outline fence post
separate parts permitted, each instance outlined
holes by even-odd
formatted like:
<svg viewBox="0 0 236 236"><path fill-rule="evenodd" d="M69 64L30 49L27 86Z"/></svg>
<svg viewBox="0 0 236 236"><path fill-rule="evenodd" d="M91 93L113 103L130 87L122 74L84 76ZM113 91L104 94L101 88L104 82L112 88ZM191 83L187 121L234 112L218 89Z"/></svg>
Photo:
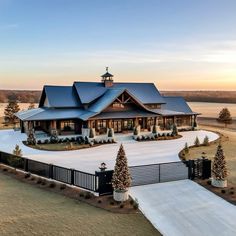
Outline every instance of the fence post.
<svg viewBox="0 0 236 236"><path fill-rule="evenodd" d="M53 164L49 164L49 178L53 179Z"/></svg>
<svg viewBox="0 0 236 236"><path fill-rule="evenodd" d="M207 179L211 177L211 160L205 159L203 159L202 162L202 179Z"/></svg>
<svg viewBox="0 0 236 236"><path fill-rule="evenodd" d="M2 152L0 152L0 163L3 161L1 160L2 158L1 159L2 155Z"/></svg>
<svg viewBox="0 0 236 236"><path fill-rule="evenodd" d="M71 173L71 182L70 180L71 183L69 184L74 185L74 177L75 175L74 174L75 170L74 169L70 169Z"/></svg>
<svg viewBox="0 0 236 236"><path fill-rule="evenodd" d="M195 173L194 160L189 160L188 163L188 178L192 180L195 178Z"/></svg>
<svg viewBox="0 0 236 236"><path fill-rule="evenodd" d="M161 172L160 174L161 170L161 164L159 164L159 184L161 181Z"/></svg>
<svg viewBox="0 0 236 236"><path fill-rule="evenodd" d="M27 172L28 172L28 159L26 158L24 158L24 171Z"/></svg>

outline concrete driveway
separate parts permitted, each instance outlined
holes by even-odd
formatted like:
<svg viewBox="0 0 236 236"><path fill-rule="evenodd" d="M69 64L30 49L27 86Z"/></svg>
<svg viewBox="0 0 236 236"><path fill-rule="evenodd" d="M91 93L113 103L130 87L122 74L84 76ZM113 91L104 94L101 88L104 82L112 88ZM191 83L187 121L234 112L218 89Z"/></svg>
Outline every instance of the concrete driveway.
<svg viewBox="0 0 236 236"><path fill-rule="evenodd" d="M142 212L158 230L162 235L175 236L236 236L236 207L192 181L190 180L179 181L141 186L131 188L130 192L133 198L137 198Z"/></svg>
<svg viewBox="0 0 236 236"><path fill-rule="evenodd" d="M162 163L179 161L178 153L184 146L186 142L191 146L194 142L195 138L198 136L201 143L206 135L208 135L210 141L217 139L218 135L212 132L202 130L198 131L181 132L182 138L174 140L154 141L140 142L136 142L126 135L122 135L118 136L118 142L114 144L108 144L91 148L72 151L43 151L30 148L24 145L21 141L26 140L26 135L22 134L18 131L8 130L2 130L0 133L0 150L11 153L17 143L19 144L25 157L43 162L57 165L69 168L72 168L92 173L100 167L100 163L105 162L107 165L108 169L113 169L117 153L121 142L123 143L129 163L129 166L138 165Z"/></svg>

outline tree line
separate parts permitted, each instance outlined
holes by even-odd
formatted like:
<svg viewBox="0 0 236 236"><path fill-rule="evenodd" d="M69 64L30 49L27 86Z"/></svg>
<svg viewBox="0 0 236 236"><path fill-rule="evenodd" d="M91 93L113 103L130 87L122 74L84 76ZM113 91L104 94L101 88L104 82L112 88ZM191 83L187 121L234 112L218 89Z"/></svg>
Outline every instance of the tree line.
<svg viewBox="0 0 236 236"><path fill-rule="evenodd" d="M26 90L28 91L18 90L0 90L0 103L7 103L10 101L16 101L22 103L38 103L40 98L41 92L42 91L32 91Z"/></svg>

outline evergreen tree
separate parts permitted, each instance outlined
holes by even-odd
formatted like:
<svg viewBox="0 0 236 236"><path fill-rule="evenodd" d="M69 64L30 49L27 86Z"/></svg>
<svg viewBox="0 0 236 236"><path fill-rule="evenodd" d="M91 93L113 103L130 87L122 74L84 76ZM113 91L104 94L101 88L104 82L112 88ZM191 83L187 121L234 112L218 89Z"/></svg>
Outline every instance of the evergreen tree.
<svg viewBox="0 0 236 236"><path fill-rule="evenodd" d="M177 136L178 134L177 124L176 126L175 122L172 127L172 134L173 136Z"/></svg>
<svg viewBox="0 0 236 236"><path fill-rule="evenodd" d="M200 146L200 142L198 137L197 136L194 142L194 144L197 148L198 147Z"/></svg>
<svg viewBox="0 0 236 236"><path fill-rule="evenodd" d="M16 123L17 119L17 116L16 118L15 113L19 112L20 110L20 108L17 102L15 101L10 101L6 107L4 111L5 119L6 122L12 124Z"/></svg>
<svg viewBox="0 0 236 236"><path fill-rule="evenodd" d="M152 131L153 134L156 134L157 132L156 124L155 126L154 124Z"/></svg>
<svg viewBox="0 0 236 236"><path fill-rule="evenodd" d="M189 147L187 141L185 144L184 151L187 155L189 152Z"/></svg>
<svg viewBox="0 0 236 236"><path fill-rule="evenodd" d="M28 110L34 109L35 107L35 105L32 101L29 105Z"/></svg>
<svg viewBox="0 0 236 236"><path fill-rule="evenodd" d="M114 190L118 190L122 191L123 190L127 190L131 185L131 177L129 172L128 163L123 146L121 143L121 145L117 155L115 167L112 179L112 185L114 189Z"/></svg>
<svg viewBox="0 0 236 236"><path fill-rule="evenodd" d="M226 124L225 125L226 128L227 126L227 124L231 124L232 122L232 118L229 110L227 109L229 108L223 108L219 114L219 116L217 120L218 122Z"/></svg>
<svg viewBox="0 0 236 236"><path fill-rule="evenodd" d="M225 180L228 175L226 163L224 153L221 144L219 144L217 148L217 150L216 154L214 158L212 172L213 178L217 180Z"/></svg>
<svg viewBox="0 0 236 236"><path fill-rule="evenodd" d="M89 137L90 138L94 138L95 134L94 136L94 132L93 128L90 128Z"/></svg>
<svg viewBox="0 0 236 236"><path fill-rule="evenodd" d="M209 146L209 137L207 136L205 136L203 143L204 146Z"/></svg>
<svg viewBox="0 0 236 236"><path fill-rule="evenodd" d="M134 127L133 135L134 133L134 135L138 135L138 128L136 127Z"/></svg>
<svg viewBox="0 0 236 236"><path fill-rule="evenodd" d="M113 131L111 127L108 131L108 137L111 138L113 137Z"/></svg>

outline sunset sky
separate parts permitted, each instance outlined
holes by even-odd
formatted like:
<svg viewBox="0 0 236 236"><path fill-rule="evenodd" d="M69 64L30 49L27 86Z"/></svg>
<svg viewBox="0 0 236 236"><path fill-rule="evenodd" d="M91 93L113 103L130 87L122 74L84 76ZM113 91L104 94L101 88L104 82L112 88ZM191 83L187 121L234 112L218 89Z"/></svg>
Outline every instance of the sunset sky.
<svg viewBox="0 0 236 236"><path fill-rule="evenodd" d="M40 89L45 84L71 85L75 81L98 81L108 65L115 81L155 82L160 90L236 90L236 0L230 0L78 0L0 0L0 89Z"/></svg>

